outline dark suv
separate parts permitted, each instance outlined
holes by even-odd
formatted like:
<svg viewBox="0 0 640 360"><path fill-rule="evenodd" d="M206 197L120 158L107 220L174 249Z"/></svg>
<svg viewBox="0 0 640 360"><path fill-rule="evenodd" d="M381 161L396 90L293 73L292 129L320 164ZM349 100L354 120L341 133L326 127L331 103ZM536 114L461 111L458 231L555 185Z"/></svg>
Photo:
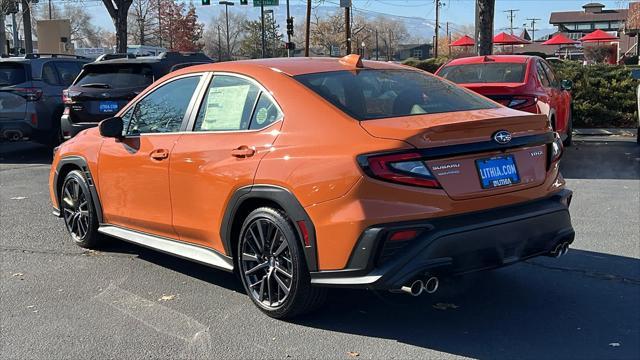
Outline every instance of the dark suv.
<svg viewBox="0 0 640 360"><path fill-rule="evenodd" d="M54 146L61 142L60 121L64 106L62 102L62 91L71 84L79 73L82 67L89 59L77 56L60 54L27 54L21 57L0 58L0 139L18 140L29 138L45 145Z"/></svg>
<svg viewBox="0 0 640 360"><path fill-rule="evenodd" d="M61 120L63 137L68 139L85 129L96 126L98 122L115 114L126 104L144 89L156 80L172 71L188 66L213 62L213 60L201 53L188 53L166 52L156 56L144 56L138 57L131 54L119 54L105 55L99 58L95 62L85 65L81 73L70 87L63 92L63 100L66 106Z"/></svg>

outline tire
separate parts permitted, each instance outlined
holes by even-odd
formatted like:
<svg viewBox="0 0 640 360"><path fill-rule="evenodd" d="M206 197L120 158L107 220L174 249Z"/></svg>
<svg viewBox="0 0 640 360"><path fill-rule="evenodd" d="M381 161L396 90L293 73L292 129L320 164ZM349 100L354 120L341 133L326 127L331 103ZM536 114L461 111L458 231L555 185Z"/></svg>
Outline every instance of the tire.
<svg viewBox="0 0 640 360"><path fill-rule="evenodd" d="M567 124L567 136L563 142L564 147L569 147L573 144L572 143L573 121L572 110L570 110L568 123Z"/></svg>
<svg viewBox="0 0 640 360"><path fill-rule="evenodd" d="M78 246L91 249L96 248L102 243L102 237L97 231L99 223L89 189L83 174L78 170L73 170L66 175L61 189L60 200L60 210L65 222L66 227L73 240Z"/></svg>
<svg viewBox="0 0 640 360"><path fill-rule="evenodd" d="M312 311L320 306L326 297L326 289L311 286L309 273L307 268L300 241L285 212L269 207L261 207L251 212L244 221L238 242L237 254L237 263L240 277L247 294L258 308L268 316L279 319L289 318Z"/></svg>

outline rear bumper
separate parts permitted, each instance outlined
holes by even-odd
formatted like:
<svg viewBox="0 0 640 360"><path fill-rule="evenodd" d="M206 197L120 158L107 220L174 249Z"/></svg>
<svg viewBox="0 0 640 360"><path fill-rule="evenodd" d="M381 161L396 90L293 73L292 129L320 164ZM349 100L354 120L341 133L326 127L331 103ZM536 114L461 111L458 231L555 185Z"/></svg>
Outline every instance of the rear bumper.
<svg viewBox="0 0 640 360"><path fill-rule="evenodd" d="M523 204L474 213L429 220L374 226L364 231L353 251L346 269L334 271L320 271L311 274L312 283L319 286L359 287L375 289L397 289L415 279L424 277L427 273L442 276L449 276L501 267L534 257L549 254L558 243L573 242L575 234L571 224L568 208L572 194L570 190L563 190L548 198ZM398 229L421 229L420 235L413 240L402 242L386 242L389 234Z"/></svg>
<svg viewBox="0 0 640 360"><path fill-rule="evenodd" d="M29 120L2 120L0 123L0 139L7 139L11 140L15 138L17 134L19 138L27 137L28 138L33 137L34 129Z"/></svg>
<svg viewBox="0 0 640 360"><path fill-rule="evenodd" d="M80 132L86 129L92 128L97 126L99 122L82 122L76 123L72 121L69 115L63 115L61 118L61 129L63 136L65 140L69 139L75 136Z"/></svg>

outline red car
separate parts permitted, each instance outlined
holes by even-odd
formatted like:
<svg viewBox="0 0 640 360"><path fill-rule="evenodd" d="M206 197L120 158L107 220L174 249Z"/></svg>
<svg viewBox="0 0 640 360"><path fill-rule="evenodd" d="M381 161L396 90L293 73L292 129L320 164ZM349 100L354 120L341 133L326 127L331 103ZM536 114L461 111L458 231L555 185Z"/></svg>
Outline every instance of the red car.
<svg viewBox="0 0 640 360"><path fill-rule="evenodd" d="M570 146L572 137L572 110L570 90L573 84L568 80L559 81L548 63L540 57L519 55L497 55L493 56L481 56L456 59L442 66L435 74L456 83L511 108L536 114L543 114L547 115L554 130L560 134L565 146Z"/></svg>

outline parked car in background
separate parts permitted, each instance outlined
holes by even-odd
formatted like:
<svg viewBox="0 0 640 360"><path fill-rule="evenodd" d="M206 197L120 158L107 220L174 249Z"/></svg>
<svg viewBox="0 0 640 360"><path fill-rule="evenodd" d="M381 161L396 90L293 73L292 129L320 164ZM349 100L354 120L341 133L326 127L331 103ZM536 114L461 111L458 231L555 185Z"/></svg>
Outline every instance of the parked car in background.
<svg viewBox="0 0 640 360"><path fill-rule="evenodd" d="M27 54L21 57L0 58L0 137L5 139L16 140L27 138L49 146L55 146L62 141L60 122L64 107L62 100L62 91L72 84L84 64L91 60L78 56L59 54Z"/></svg>
<svg viewBox="0 0 640 360"><path fill-rule="evenodd" d="M560 134L565 146L570 146L572 139L572 100L570 92L573 83L568 80L559 81L551 68L545 60L536 56L514 55L497 55L493 56L481 56L456 59L449 62L436 71L436 75L452 81L502 104L511 108L536 114L543 114L547 116L554 130Z"/></svg>
<svg viewBox="0 0 640 360"><path fill-rule="evenodd" d="M113 115L144 89L158 79L170 72L184 67L213 62L213 60L201 53L188 53L166 52L156 56L138 56L131 54L110 54L101 56L94 62L86 65L71 86L63 92L63 100L65 105L61 120L63 138L68 139L85 129L96 126L98 122Z"/></svg>
<svg viewBox="0 0 640 360"><path fill-rule="evenodd" d="M568 211L572 195L558 169L563 150L559 136L549 128L547 116L517 112L426 72L390 63L361 60L357 54L341 58L281 58L219 63L181 69L154 83L112 117L59 146L51 167L49 188L55 214L62 217L73 242L82 247L99 247L106 239L105 234L222 269L237 272L251 301L269 316L286 319L320 306L327 287L353 287L404 292L415 296L437 291L440 278L504 266L537 256L562 256L575 237Z"/></svg>

